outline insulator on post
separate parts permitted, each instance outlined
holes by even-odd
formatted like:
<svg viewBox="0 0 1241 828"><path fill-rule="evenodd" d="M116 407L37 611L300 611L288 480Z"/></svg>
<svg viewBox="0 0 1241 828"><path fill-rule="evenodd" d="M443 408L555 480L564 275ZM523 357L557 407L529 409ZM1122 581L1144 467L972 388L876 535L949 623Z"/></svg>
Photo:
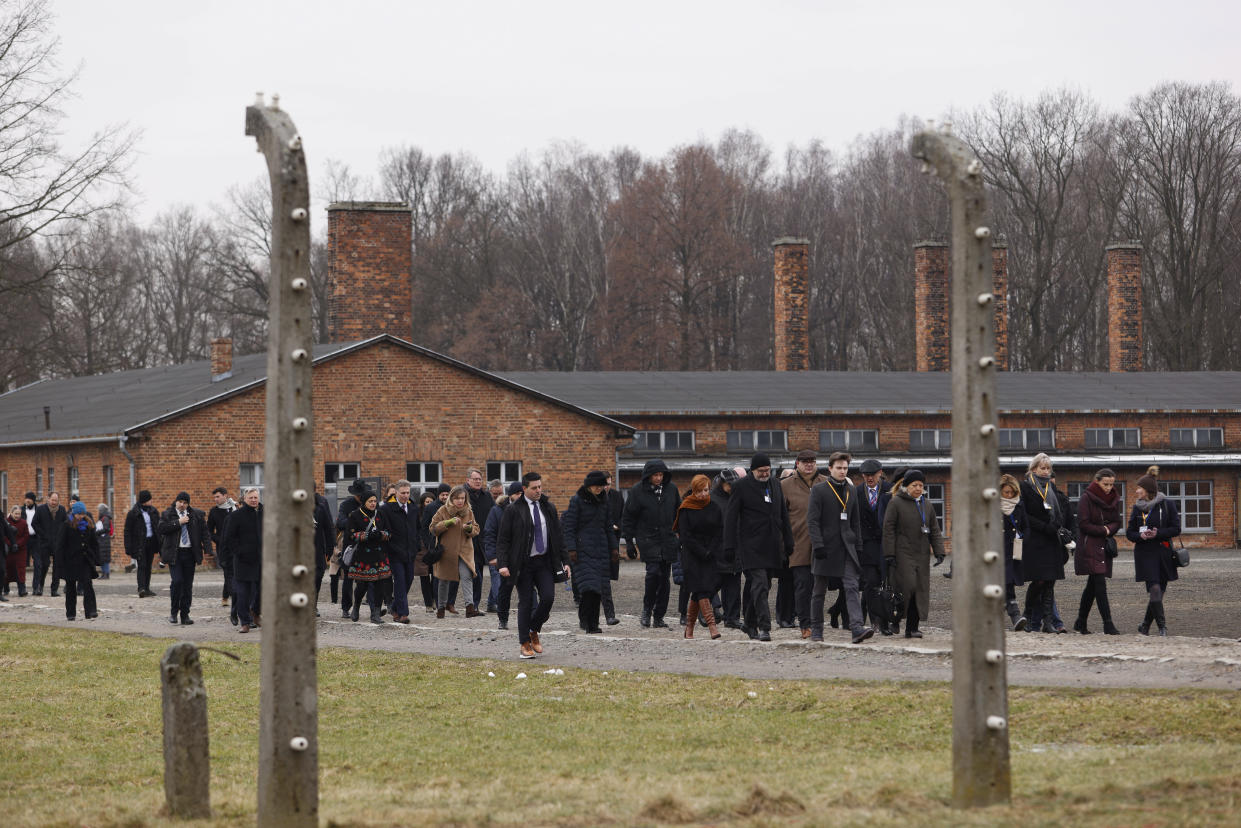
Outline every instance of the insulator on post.
<svg viewBox="0 0 1241 828"><path fill-rule="evenodd" d="M302 147L302 140L299 134L288 140L288 149L292 151L299 151Z"/></svg>
<svg viewBox="0 0 1241 828"><path fill-rule="evenodd" d="M984 562L989 563L994 563L999 560L999 553L994 550L989 550L984 553L983 558Z"/></svg>
<svg viewBox="0 0 1241 828"><path fill-rule="evenodd" d="M295 362L300 362L306 359L309 353L304 349L299 348L293 350L291 353L291 359Z"/></svg>
<svg viewBox="0 0 1241 828"><path fill-rule="evenodd" d="M1007 724L1004 717L994 715L987 717L986 724L989 729L999 731L1006 729Z"/></svg>
<svg viewBox="0 0 1241 828"><path fill-rule="evenodd" d="M296 222L301 222L306 220L307 216L306 208L298 207L292 210L290 214L291 219Z"/></svg>
<svg viewBox="0 0 1241 828"><path fill-rule="evenodd" d="M989 437L993 435L996 431L996 427L992 424L988 424L981 425L980 430L980 434L984 437Z"/></svg>
<svg viewBox="0 0 1241 828"><path fill-rule="evenodd" d="M291 494L292 499L296 502L305 502L308 498L308 492L304 489L298 489L294 490Z"/></svg>
<svg viewBox="0 0 1241 828"><path fill-rule="evenodd" d="M998 599L1003 597L1004 593L1003 587L997 584L989 584L983 587L983 593L986 598L993 599Z"/></svg>
<svg viewBox="0 0 1241 828"><path fill-rule="evenodd" d="M302 291L306 289L308 285L307 280L302 277L292 279L291 286L295 291Z"/></svg>
<svg viewBox="0 0 1241 828"><path fill-rule="evenodd" d="M304 417L296 417L292 422L292 426L295 431L302 431L308 427L308 419Z"/></svg>
<svg viewBox="0 0 1241 828"><path fill-rule="evenodd" d="M985 239L991 236L990 228L983 226L979 226L974 233L975 237L979 239Z"/></svg>
<svg viewBox="0 0 1241 828"><path fill-rule="evenodd" d="M302 752L308 749L309 745L309 741L304 737L300 736L296 736L291 739L289 745L291 749L298 752Z"/></svg>
<svg viewBox="0 0 1241 828"><path fill-rule="evenodd" d="M984 356L979 359L979 367L984 369L992 367L995 365L995 358L991 356Z"/></svg>
<svg viewBox="0 0 1241 828"><path fill-rule="evenodd" d="M985 500L993 500L1000 495L997 489L993 487L988 487L983 490L982 495Z"/></svg>
<svg viewBox="0 0 1241 828"><path fill-rule="evenodd" d="M985 659L989 664L998 664L1002 662L1004 658L1004 655L1002 651L995 649L991 649L986 652Z"/></svg>
<svg viewBox="0 0 1241 828"><path fill-rule="evenodd" d="M981 307L985 307L994 301L994 295L990 292L985 292L979 294L976 298L977 304Z"/></svg>
<svg viewBox="0 0 1241 828"><path fill-rule="evenodd" d="M303 592L295 592L290 595L289 600L290 605L295 608L305 608L309 603L309 599L307 594Z"/></svg>
<svg viewBox="0 0 1241 828"><path fill-rule="evenodd" d="M291 574L296 578L304 577L308 572L308 568L304 565L298 564L292 567Z"/></svg>
<svg viewBox="0 0 1241 828"><path fill-rule="evenodd" d="M967 164L967 173L972 176L980 175L982 168L981 162L976 159Z"/></svg>

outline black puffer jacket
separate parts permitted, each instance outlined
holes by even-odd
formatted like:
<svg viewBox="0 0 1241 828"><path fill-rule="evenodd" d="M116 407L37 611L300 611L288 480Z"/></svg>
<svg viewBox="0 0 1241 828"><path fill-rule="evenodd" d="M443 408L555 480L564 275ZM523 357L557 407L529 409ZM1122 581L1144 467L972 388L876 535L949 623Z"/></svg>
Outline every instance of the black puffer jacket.
<svg viewBox="0 0 1241 828"><path fill-rule="evenodd" d="M662 460L654 459L645 463L641 482L630 489L623 515L622 536L635 539L642 562L675 562L679 555L679 540L672 529L680 502L680 496L676 488L672 485L666 464ZM662 485L656 488L650 481L651 475L664 473Z"/></svg>
<svg viewBox="0 0 1241 828"><path fill-rule="evenodd" d="M609 517L610 509L605 493L597 497L583 486L570 500L568 508L562 520L564 547L570 555L572 576L575 584L583 592L601 592L609 578L611 554L619 545L612 530Z"/></svg>

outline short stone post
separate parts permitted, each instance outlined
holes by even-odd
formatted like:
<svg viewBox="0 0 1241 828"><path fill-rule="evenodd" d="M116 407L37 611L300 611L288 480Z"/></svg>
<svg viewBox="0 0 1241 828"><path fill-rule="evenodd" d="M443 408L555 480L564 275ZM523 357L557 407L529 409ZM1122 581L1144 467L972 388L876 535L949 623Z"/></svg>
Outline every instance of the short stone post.
<svg viewBox="0 0 1241 828"><path fill-rule="evenodd" d="M161 661L162 704L163 710L163 743L165 763L164 780L167 810L171 816L182 818L205 818L210 816L209 788L210 784L207 702L198 649L193 643L181 642L168 647Z"/></svg>

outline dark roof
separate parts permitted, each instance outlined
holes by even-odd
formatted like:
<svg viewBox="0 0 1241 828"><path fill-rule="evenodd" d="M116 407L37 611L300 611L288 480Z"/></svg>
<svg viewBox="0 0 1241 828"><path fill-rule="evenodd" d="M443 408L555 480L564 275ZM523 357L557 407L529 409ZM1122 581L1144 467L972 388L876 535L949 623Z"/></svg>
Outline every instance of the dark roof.
<svg viewBox="0 0 1241 828"><path fill-rule="evenodd" d="M621 418L632 415L853 414L951 413L951 375L947 373L891 372L802 372L738 371L726 372L507 372L501 376L585 408ZM1002 412L1056 413L1157 412L1241 412L1241 372L1148 372L1134 373L1002 372L998 374L997 404Z"/></svg>
<svg viewBox="0 0 1241 828"><path fill-rule="evenodd" d="M266 382L266 352L233 358L232 371L223 379L212 383L209 360L99 375L40 381L0 395L0 445L114 439L244 391ZM384 342L404 348L606 424L625 433L633 430L623 423L500 376L482 370L392 336L384 335L355 342L314 346L314 364ZM50 428L45 428L44 407L49 407Z"/></svg>

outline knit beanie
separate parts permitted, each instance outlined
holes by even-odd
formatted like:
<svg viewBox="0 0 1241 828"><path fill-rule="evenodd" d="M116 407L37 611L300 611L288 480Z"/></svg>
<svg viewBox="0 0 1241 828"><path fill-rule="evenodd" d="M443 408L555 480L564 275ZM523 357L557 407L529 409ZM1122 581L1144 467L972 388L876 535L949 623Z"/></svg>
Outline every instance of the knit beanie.
<svg viewBox="0 0 1241 828"><path fill-rule="evenodd" d="M767 454L759 452L753 455L750 465L750 470L771 466L770 460Z"/></svg>
<svg viewBox="0 0 1241 828"><path fill-rule="evenodd" d="M1157 479L1151 475L1147 474L1139 478L1136 485L1140 487L1147 493L1148 498L1153 498L1159 491Z"/></svg>

